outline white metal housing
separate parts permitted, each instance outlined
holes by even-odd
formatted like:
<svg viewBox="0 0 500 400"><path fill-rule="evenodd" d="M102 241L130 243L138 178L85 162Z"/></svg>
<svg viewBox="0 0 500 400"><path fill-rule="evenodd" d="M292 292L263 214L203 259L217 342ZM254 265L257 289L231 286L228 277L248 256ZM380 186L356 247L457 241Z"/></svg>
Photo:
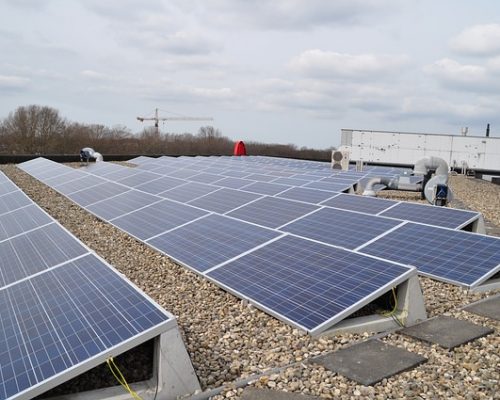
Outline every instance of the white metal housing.
<svg viewBox="0 0 500 400"><path fill-rule="evenodd" d="M487 137L416 133L364 130L342 129L341 148L350 150L350 157L352 161L357 161L405 165L414 164L420 159L426 156L433 156L443 158L451 168L462 168L478 170L500 171L500 137Z"/></svg>

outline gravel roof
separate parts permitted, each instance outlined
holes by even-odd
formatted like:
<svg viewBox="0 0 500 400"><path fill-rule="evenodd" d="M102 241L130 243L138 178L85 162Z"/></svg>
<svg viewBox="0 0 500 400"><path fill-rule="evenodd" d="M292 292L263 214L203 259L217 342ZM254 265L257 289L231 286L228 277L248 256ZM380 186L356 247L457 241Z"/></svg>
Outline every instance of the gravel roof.
<svg viewBox="0 0 500 400"><path fill-rule="evenodd" d="M318 366L304 362L312 357L351 345L369 335L342 334L331 338L313 338L250 306L124 233L90 214L13 165L6 165L0 167L23 191L76 236L124 274L162 306L177 316L179 327L201 385L204 390L227 386L212 399L240 398L242 390L237 388L235 382L249 377L253 386L341 399L360 398L435 398L500 399L499 383L500 379L499 322L462 311L461 306L500 291L472 295L459 287L421 277L421 283L429 316L442 314L451 315L495 328L495 333L450 351L394 333L385 336L383 340L427 357L429 361L421 366L386 380L372 387L364 387ZM457 175L451 178L450 183L456 197L469 208L482 212L488 221L500 226L500 186ZM412 193L385 191L380 196L418 202L419 195ZM278 367L260 378L254 376Z"/></svg>

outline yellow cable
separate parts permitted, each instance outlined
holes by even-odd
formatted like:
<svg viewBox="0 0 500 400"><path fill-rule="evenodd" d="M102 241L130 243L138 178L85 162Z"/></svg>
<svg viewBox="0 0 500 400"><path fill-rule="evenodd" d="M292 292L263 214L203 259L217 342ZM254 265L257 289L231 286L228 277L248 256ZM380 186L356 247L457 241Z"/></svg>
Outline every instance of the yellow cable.
<svg viewBox="0 0 500 400"><path fill-rule="evenodd" d="M114 361L112 357L110 357L107 361L108 366L116 380L122 385L127 392L129 392L132 397L137 400L142 400L140 396L131 388L130 387L120 370Z"/></svg>
<svg viewBox="0 0 500 400"><path fill-rule="evenodd" d="M394 301L394 305L393 309L390 312L381 314L385 316L387 317L391 317L390 316L394 315L397 310L397 306L398 306L396 293L394 288L392 288L392 290Z"/></svg>

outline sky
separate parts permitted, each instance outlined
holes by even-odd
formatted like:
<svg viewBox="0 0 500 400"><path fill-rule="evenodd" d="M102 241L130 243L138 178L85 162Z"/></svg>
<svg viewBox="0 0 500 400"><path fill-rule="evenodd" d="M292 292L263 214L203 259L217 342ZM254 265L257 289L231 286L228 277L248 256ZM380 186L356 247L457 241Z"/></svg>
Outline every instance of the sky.
<svg viewBox="0 0 500 400"><path fill-rule="evenodd" d="M268 0L1 0L0 8L0 119L19 107L34 104L53 107L70 121L128 127L133 132L139 132L152 123L136 121L137 116L150 117L158 107L161 117L212 117L213 121L167 121L159 125L162 132L197 133L200 126L212 125L231 139L286 144L316 148L339 147L341 128L433 133L460 134L462 127L468 127L470 135L484 135L487 123L491 123L491 136L500 136L500 2L489 0Z"/></svg>

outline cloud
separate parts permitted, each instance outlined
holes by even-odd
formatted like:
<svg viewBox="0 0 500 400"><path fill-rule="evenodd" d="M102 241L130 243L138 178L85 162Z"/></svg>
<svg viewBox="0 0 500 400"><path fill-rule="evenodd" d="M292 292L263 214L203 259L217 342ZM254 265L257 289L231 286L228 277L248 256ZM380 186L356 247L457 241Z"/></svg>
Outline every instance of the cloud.
<svg viewBox="0 0 500 400"><path fill-rule="evenodd" d="M447 58L443 58L430 65L423 67L424 72L433 76L442 84L452 89L464 90L470 90L480 92L494 91L500 89L500 82L498 74L500 71L500 59L493 59L487 62L483 65L471 64L462 64L454 60Z"/></svg>
<svg viewBox="0 0 500 400"><path fill-rule="evenodd" d="M100 81L109 80L111 77L103 73L98 72L93 70L84 70L79 73L84 77L88 79Z"/></svg>
<svg viewBox="0 0 500 400"><path fill-rule="evenodd" d="M0 75L0 89L5 90L16 90L25 89L29 84L30 83L30 79L23 77L18 76Z"/></svg>
<svg viewBox="0 0 500 400"><path fill-rule="evenodd" d="M464 30L451 41L452 49L458 53L467 55L478 56L492 56L500 54L500 24L485 24L472 26Z"/></svg>
<svg viewBox="0 0 500 400"><path fill-rule="evenodd" d="M188 3L192 9L204 14L210 14L212 21L221 26L234 25L251 29L288 30L298 31L312 29L323 26L327 26L357 22L364 16L391 10L389 4L394 2L387 0L337 0L333 1L315 0L284 0L262 1L232 0L219 0L211 2L210 7L203 7L203 1L195 0Z"/></svg>
<svg viewBox="0 0 500 400"><path fill-rule="evenodd" d="M314 49L305 51L298 56L292 59L289 65L291 69L305 76L314 78L327 79L347 78L362 79L371 79L375 77L393 77L394 72L399 71L410 61L406 55L382 55L366 54L352 55Z"/></svg>

